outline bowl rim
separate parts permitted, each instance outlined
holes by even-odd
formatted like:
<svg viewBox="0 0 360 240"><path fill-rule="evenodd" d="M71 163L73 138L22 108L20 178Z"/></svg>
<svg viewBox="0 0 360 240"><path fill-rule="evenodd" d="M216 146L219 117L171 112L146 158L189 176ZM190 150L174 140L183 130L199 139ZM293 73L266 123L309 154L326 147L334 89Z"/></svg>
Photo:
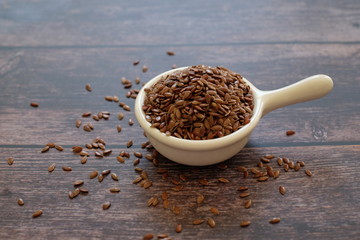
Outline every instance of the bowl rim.
<svg viewBox="0 0 360 240"><path fill-rule="evenodd" d="M263 109L263 103L261 100L261 91L256 88L253 84L244 77L243 76L243 80L249 85L253 95L254 107L252 116L249 123L238 130L228 135L219 138L203 140L196 140L184 139L178 138L174 136L167 136L156 128L150 128L151 124L145 119L145 115L142 109L145 93L144 89L153 86L156 82L160 80L162 76L168 75L173 72L181 70L190 67L189 66L181 67L174 69L161 73L154 77L150 80L142 87L137 96L135 103L135 114L138 121L141 127L142 127L149 138L154 138L163 144L174 147L179 149L195 151L201 151L211 149L219 149L239 142L243 139L247 137L254 129L261 118Z"/></svg>

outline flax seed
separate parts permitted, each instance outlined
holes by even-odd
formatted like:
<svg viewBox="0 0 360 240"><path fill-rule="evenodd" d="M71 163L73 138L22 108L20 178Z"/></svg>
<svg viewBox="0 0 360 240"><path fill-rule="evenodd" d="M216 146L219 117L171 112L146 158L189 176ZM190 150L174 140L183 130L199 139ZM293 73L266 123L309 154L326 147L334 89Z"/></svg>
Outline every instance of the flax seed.
<svg viewBox="0 0 360 240"><path fill-rule="evenodd" d="M118 133L120 133L122 131L122 127L119 125L117 125L116 128Z"/></svg>
<svg viewBox="0 0 360 240"><path fill-rule="evenodd" d="M98 182L102 182L104 178L104 175L101 175L101 174L97 176Z"/></svg>
<svg viewBox="0 0 360 240"><path fill-rule="evenodd" d="M243 227L248 227L251 223L251 222L246 220L241 222L240 221L240 226Z"/></svg>
<svg viewBox="0 0 360 240"><path fill-rule="evenodd" d="M289 168L289 165L285 163L286 164L283 164L284 171L288 172Z"/></svg>
<svg viewBox="0 0 360 240"><path fill-rule="evenodd" d="M269 163L270 161L270 159L263 157L259 160L261 160L261 162L265 163Z"/></svg>
<svg viewBox="0 0 360 240"><path fill-rule="evenodd" d="M252 205L252 201L253 200L249 199L245 201L244 206L246 209L250 208Z"/></svg>
<svg viewBox="0 0 360 240"><path fill-rule="evenodd" d="M31 102L30 105L30 106L35 108L39 107L39 104L35 102Z"/></svg>
<svg viewBox="0 0 360 240"><path fill-rule="evenodd" d="M148 71L148 67L145 65L143 65L142 70L144 73Z"/></svg>
<svg viewBox="0 0 360 240"><path fill-rule="evenodd" d="M92 179L97 177L98 175L98 171L94 171L90 173L89 178Z"/></svg>
<svg viewBox="0 0 360 240"><path fill-rule="evenodd" d="M118 188L111 188L109 189L111 193L116 193L120 192L120 189Z"/></svg>
<svg viewBox="0 0 360 240"><path fill-rule="evenodd" d="M80 161L82 163L80 164L85 164L87 161L87 157L85 156L83 156Z"/></svg>
<svg viewBox="0 0 360 240"><path fill-rule="evenodd" d="M238 191L244 191L248 190L248 187L244 186L240 186L238 189Z"/></svg>
<svg viewBox="0 0 360 240"><path fill-rule="evenodd" d="M65 149L63 147L59 145L55 145L55 149L59 151L63 151Z"/></svg>
<svg viewBox="0 0 360 240"><path fill-rule="evenodd" d="M207 221L208 225L212 228L214 228L216 225L216 223L214 219L210 217L207 219Z"/></svg>
<svg viewBox="0 0 360 240"><path fill-rule="evenodd" d="M119 179L117 175L118 174L112 173L111 174L111 178L115 181L119 181Z"/></svg>
<svg viewBox="0 0 360 240"><path fill-rule="evenodd" d="M248 192L244 192L239 194L240 198L244 198L250 196L250 193Z"/></svg>
<svg viewBox="0 0 360 240"><path fill-rule="evenodd" d="M36 218L42 215L43 211L42 210L38 210L34 212L32 216L34 218Z"/></svg>
<svg viewBox="0 0 360 240"><path fill-rule="evenodd" d="M103 156L109 156L112 152L112 150L108 149L103 151Z"/></svg>
<svg viewBox="0 0 360 240"><path fill-rule="evenodd" d="M200 178L199 183L204 186L208 186L209 184L209 182L205 179L201 179Z"/></svg>
<svg viewBox="0 0 360 240"><path fill-rule="evenodd" d="M211 207L209 210L215 215L219 215L220 213L218 209L214 207Z"/></svg>
<svg viewBox="0 0 360 240"><path fill-rule="evenodd" d="M133 62L134 67L135 66L139 64L140 62L140 60L137 60Z"/></svg>
<svg viewBox="0 0 360 240"><path fill-rule="evenodd" d="M45 152L49 151L50 147L49 149L49 146L45 146L41 151L41 153L45 153Z"/></svg>
<svg viewBox="0 0 360 240"><path fill-rule="evenodd" d="M129 148L133 145L133 141L131 140L130 139L127 143L127 148Z"/></svg>
<svg viewBox="0 0 360 240"><path fill-rule="evenodd" d="M80 146L74 146L73 148L72 146L72 151L75 153L79 153L84 149Z"/></svg>
<svg viewBox="0 0 360 240"><path fill-rule="evenodd" d="M280 222L282 220L279 218L272 218L270 221L269 219L269 223L274 224L276 224Z"/></svg>
<svg viewBox="0 0 360 240"><path fill-rule="evenodd" d="M283 162L287 164L291 161L286 157L283 157Z"/></svg>
<svg viewBox="0 0 360 240"><path fill-rule="evenodd" d="M92 88L90 84L88 82L85 86L85 89L89 92L93 91L92 90Z"/></svg>
<svg viewBox="0 0 360 240"><path fill-rule="evenodd" d="M76 187L77 186L83 185L84 183L84 181L82 180L78 180L76 181L75 181L73 185Z"/></svg>
<svg viewBox="0 0 360 240"><path fill-rule="evenodd" d="M200 204L204 201L205 197L201 194L199 195L198 195L196 200L198 204Z"/></svg>
<svg viewBox="0 0 360 240"><path fill-rule="evenodd" d="M15 160L11 157L10 156L7 160L8 165L13 165L14 161Z"/></svg>
<svg viewBox="0 0 360 240"><path fill-rule="evenodd" d="M101 152L97 151L94 153L95 157L99 158L103 158L103 154Z"/></svg>
<svg viewBox="0 0 360 240"><path fill-rule="evenodd" d="M218 181L222 183L229 183L230 181L228 179L224 178L218 178Z"/></svg>
<svg viewBox="0 0 360 240"><path fill-rule="evenodd" d="M147 181L145 182L143 187L145 188L143 189L147 189L152 186L152 182L151 181Z"/></svg>
<svg viewBox="0 0 360 240"><path fill-rule="evenodd" d="M48 148L54 148L55 147L55 143L51 142L50 142L45 145L50 147Z"/></svg>
<svg viewBox="0 0 360 240"><path fill-rule="evenodd" d="M81 120L77 119L75 123L75 126L78 128L81 126L82 122Z"/></svg>
<svg viewBox="0 0 360 240"><path fill-rule="evenodd" d="M80 188L79 189L80 193L85 194L86 194L90 191L87 189L82 187Z"/></svg>
<svg viewBox="0 0 360 240"><path fill-rule="evenodd" d="M105 169L107 170L103 170L101 173L101 175L105 176L111 173L111 170L109 169Z"/></svg>
<svg viewBox="0 0 360 240"><path fill-rule="evenodd" d="M148 233L143 236L143 240L149 240L153 239L154 235L150 233Z"/></svg>
<svg viewBox="0 0 360 240"><path fill-rule="evenodd" d="M62 167L63 171L72 171L72 168L68 166L64 166Z"/></svg>
<svg viewBox="0 0 360 240"><path fill-rule="evenodd" d="M310 177L313 175L311 171L307 169L306 168L305 173L306 175Z"/></svg>
<svg viewBox="0 0 360 240"><path fill-rule="evenodd" d="M279 192L283 195L285 195L286 191L285 187L281 186L279 188Z"/></svg>
<svg viewBox="0 0 360 240"><path fill-rule="evenodd" d="M19 206L23 206L25 204L23 199L21 198L20 197L17 201L17 202Z"/></svg>
<svg viewBox="0 0 360 240"><path fill-rule="evenodd" d="M102 209L105 210L109 209L111 205L112 204L108 201L106 202L102 205Z"/></svg>
<svg viewBox="0 0 360 240"><path fill-rule="evenodd" d="M181 224L177 224L175 228L175 232L180 233L182 232L182 225Z"/></svg>
<svg viewBox="0 0 360 240"><path fill-rule="evenodd" d="M171 51L167 51L166 53L168 54L166 55L173 56L175 55L175 52Z"/></svg>
<svg viewBox="0 0 360 240"><path fill-rule="evenodd" d="M277 162L279 166L282 166L283 164L283 159L279 157L278 159L277 157Z"/></svg>
<svg viewBox="0 0 360 240"><path fill-rule="evenodd" d="M133 185L134 184L138 183L143 180L142 177L138 176L140 177L136 177L133 181Z"/></svg>
<svg viewBox="0 0 360 240"><path fill-rule="evenodd" d="M121 163L124 163L125 161L123 157L119 156L117 156L117 161Z"/></svg>
<svg viewBox="0 0 360 240"><path fill-rule="evenodd" d="M287 132L286 130L286 135L289 136L290 136L295 134L295 131L289 130Z"/></svg>
<svg viewBox="0 0 360 240"><path fill-rule="evenodd" d="M173 209L172 210L175 215L179 215L181 211L181 208L177 206L173 206Z"/></svg>
<svg viewBox="0 0 360 240"><path fill-rule="evenodd" d="M203 223L205 221L202 219L196 219L191 223L194 225L199 225Z"/></svg>
<svg viewBox="0 0 360 240"><path fill-rule="evenodd" d="M129 118L128 123L131 127L134 123L135 122L131 119L130 120Z"/></svg>

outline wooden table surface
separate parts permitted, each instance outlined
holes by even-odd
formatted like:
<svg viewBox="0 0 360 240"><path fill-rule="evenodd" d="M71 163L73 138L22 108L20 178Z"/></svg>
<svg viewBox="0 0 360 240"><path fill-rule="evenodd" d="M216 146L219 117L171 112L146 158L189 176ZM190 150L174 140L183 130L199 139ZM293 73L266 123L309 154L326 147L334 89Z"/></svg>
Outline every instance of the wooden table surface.
<svg viewBox="0 0 360 240"><path fill-rule="evenodd" d="M44 1L17 1L1 0L0 5L0 231L0 239L142 239L145 234L166 234L172 239L360 239L360 186L358 182L360 145L360 2L356 0L309 0L195 1L129 1ZM133 110L127 113L117 103L105 101L104 96L117 96L133 109L134 99L128 98L120 80L123 76L132 81L134 90L156 75L174 66L202 65L225 66L243 75L260 89L269 90L286 86L311 75L322 73L331 76L334 81L334 90L324 98L279 109L265 116L255 130L245 148L235 156L222 164L204 167L190 167L177 164L159 156L157 166L143 157L137 166L147 173L153 184L148 190L133 182L139 175L134 169L134 152L149 153L140 146L146 139L138 123L128 126L128 119L135 119ZM305 162L305 166L298 171L285 172L273 158L268 165L281 170L278 178L258 183L251 172L245 180L239 166L250 169L257 166L260 158L267 154ZM112 154L101 159L94 157L94 150L87 150L90 154L86 164L80 164L81 157L71 151L73 146L84 146L98 136L106 141L106 149L112 149ZM119 181L113 181L109 175L101 183L96 179L89 179L89 174L95 170L100 171L110 169L119 176ZM68 192L74 190L73 182L83 179L89 192L69 200ZM109 110L111 119L96 121L81 116L85 112L96 113ZM94 130L90 133L74 126L77 119L94 124ZM49 141L65 147L63 152L52 149L45 153L40 151ZM120 151L128 151L131 156L122 163L116 161ZM248 186L250 197L240 198L239 186ZM158 205L148 207L147 201L153 196L159 200ZM164 208L163 192L168 193L168 209ZM33 218L31 214L40 209L44 212L39 218ZM282 218L279 224L270 224L269 220L275 217ZM252 199L252 206L248 209L244 208L244 201ZM217 225L213 229L206 223L211 217ZM240 222L246 220L252 223L246 228L240 227ZM109 188L120 187L121 193L110 193ZM175 233L176 224L182 224L182 233ZM102 204L111 201L111 207L103 211ZM193 225L194 219L206 220L201 225ZM279 193L279 185L287 189L285 196ZM88 93L84 88L88 82L94 90ZM56 163L54 172L48 173L48 166ZM305 168L311 170L314 176L308 177L304 172ZM217 216L210 211L211 206L220 210ZM120 111L126 115L123 120L116 119ZM286 136L286 130L294 130L296 135ZM62 170L63 165L73 169L70 173ZM39 108L30 107L31 102L39 102ZM119 124L124 128L119 134L115 128ZM133 146L127 149L127 140L133 140ZM202 195L205 201L197 204L197 198ZM19 197L26 203L22 206L17 205ZM142 65L148 66L148 72L142 73ZM142 79L139 85L134 84L135 77ZM12 166L7 163L8 157L14 159ZM204 179L210 184L206 186L199 183ZM228 179L228 183L219 182L219 178ZM174 56L167 55L166 51L174 51ZM141 60L137 66L132 66L135 60Z"/></svg>

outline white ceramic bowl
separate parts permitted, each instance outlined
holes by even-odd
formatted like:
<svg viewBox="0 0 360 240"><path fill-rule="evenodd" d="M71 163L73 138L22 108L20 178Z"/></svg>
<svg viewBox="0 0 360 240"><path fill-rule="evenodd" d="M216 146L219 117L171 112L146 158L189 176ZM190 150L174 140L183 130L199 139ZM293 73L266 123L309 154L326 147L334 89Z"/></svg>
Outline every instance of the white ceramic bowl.
<svg viewBox="0 0 360 240"><path fill-rule="evenodd" d="M168 75L175 71L181 70L188 67L184 67L171 70L163 73L150 80L140 91L136 99L135 106L135 115L140 125L144 130L150 142L161 154L169 159L182 164L196 166L201 166L215 164L221 162L230 158L239 152L246 144L251 133L258 123L261 118L266 114L278 108L297 103L316 99L324 96L332 90L333 86L333 82L331 78L325 75L315 75L283 88L271 91L262 91L258 89L246 79L244 79L249 85L253 95L254 105L253 114L249 123L235 132L223 137L209 140L194 140L182 139L171 136L167 136L156 128L151 128L150 123L146 121L142 107L145 95L144 88L150 88L164 76Z"/></svg>

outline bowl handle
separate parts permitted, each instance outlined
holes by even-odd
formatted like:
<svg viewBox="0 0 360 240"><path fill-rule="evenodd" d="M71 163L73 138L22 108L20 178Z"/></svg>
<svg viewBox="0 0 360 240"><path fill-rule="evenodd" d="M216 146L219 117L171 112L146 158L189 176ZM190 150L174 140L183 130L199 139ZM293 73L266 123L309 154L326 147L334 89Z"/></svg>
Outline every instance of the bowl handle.
<svg viewBox="0 0 360 240"><path fill-rule="evenodd" d="M314 75L290 85L282 88L270 91L261 91L260 96L264 105L262 117L263 116L272 111L285 106L298 103L312 100L320 98L326 95L332 90L333 86L333 80L327 75L320 74L318 75Z"/></svg>

